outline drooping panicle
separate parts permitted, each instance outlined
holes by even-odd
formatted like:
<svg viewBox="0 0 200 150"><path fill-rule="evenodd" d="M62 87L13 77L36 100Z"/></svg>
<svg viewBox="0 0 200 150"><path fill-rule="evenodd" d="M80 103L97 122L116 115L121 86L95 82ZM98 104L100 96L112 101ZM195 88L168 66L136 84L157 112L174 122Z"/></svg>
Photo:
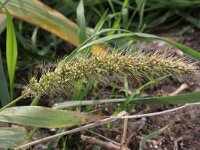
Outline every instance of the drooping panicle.
<svg viewBox="0 0 200 150"><path fill-rule="evenodd" d="M89 81L95 78L102 79L105 77L113 77L122 76L125 74L133 77L138 80L146 79L164 76L171 75L171 76L180 77L197 73L197 66L193 63L188 63L179 58L171 57L164 55L146 55L142 53L138 53L131 55L125 55L115 54L105 55L104 57L92 56L88 58L83 58L79 60L73 61L75 62L69 64L65 63L57 67L53 72L49 71L41 76L41 78L37 81L35 77L31 78L28 88L32 93L34 95L40 95L46 93L55 93L61 89L65 89L66 86L73 86L72 82L73 83L79 80Z"/></svg>

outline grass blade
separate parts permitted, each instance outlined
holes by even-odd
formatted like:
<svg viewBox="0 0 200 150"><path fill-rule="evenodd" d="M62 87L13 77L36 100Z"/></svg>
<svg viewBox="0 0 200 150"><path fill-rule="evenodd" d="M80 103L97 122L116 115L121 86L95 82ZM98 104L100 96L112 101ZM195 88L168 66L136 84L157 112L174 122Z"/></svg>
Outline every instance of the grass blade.
<svg viewBox="0 0 200 150"><path fill-rule="evenodd" d="M200 92L191 92L193 93L182 94L175 96L158 97L154 97L136 98L132 98L130 102L130 103L135 104L181 104L192 103L196 103L200 102ZM56 103L53 108L60 109L77 106L95 105L97 104L114 103L124 102L127 100L124 98L120 98L122 99L113 99L95 100L91 100L73 101L69 101L60 103Z"/></svg>
<svg viewBox="0 0 200 150"><path fill-rule="evenodd" d="M108 13L108 9L107 9L102 16L96 25L94 30L94 34L95 34L100 31L106 19L107 13Z"/></svg>
<svg viewBox="0 0 200 150"><path fill-rule="evenodd" d="M15 73L16 66L17 60L18 51L17 48L17 44L16 37L11 15L10 15L8 11L6 14L7 14L7 24L6 41L6 58L8 70L9 79L10 91L10 96L12 100L13 97L13 88Z"/></svg>
<svg viewBox="0 0 200 150"><path fill-rule="evenodd" d="M178 12L177 13L186 20L200 29L200 23L199 19L197 19L185 13L180 12L182 13Z"/></svg>
<svg viewBox="0 0 200 150"><path fill-rule="evenodd" d="M8 88L7 83L4 72L2 59L1 50L0 51L0 95L1 105L4 106L10 102L10 98Z"/></svg>
<svg viewBox="0 0 200 150"><path fill-rule="evenodd" d="M86 48L96 44L108 42L112 40L123 38L125 38L131 40L160 40L165 42L177 48L186 54L195 59L199 61L200 61L200 53L194 50L193 49L178 43L164 38L149 34L143 33L138 33L132 32L125 30L119 30L127 33L124 33L113 35L108 36L100 38L96 40L92 40L93 37L94 39L94 36L92 37L87 41L82 46L75 50L80 51ZM104 30L103 30L97 34L96 33L96 37L98 35L106 32L110 32L110 29L106 29ZM76 53L75 51L73 54L73 56L75 52Z"/></svg>
<svg viewBox="0 0 200 150"><path fill-rule="evenodd" d="M143 138L140 142L139 146L139 150L142 150L142 146L149 140L155 137L163 132L167 129L169 125L166 126L158 130L151 133Z"/></svg>
<svg viewBox="0 0 200 150"><path fill-rule="evenodd" d="M140 1L136 0L137 4L137 8L138 6L142 6L138 8L140 8L139 11L139 20L138 31L142 31L143 29L142 30L143 26L142 28L143 23L144 13L144 11L146 0L142 0Z"/></svg>
<svg viewBox="0 0 200 150"><path fill-rule="evenodd" d="M50 8L41 2L37 0L9 0L4 7L8 10L11 15L38 26L56 35L66 41L67 41L76 46L79 45L78 42L78 29L76 24L64 16L60 13ZM0 0L0 2L4 2L7 0ZM5 9L0 10L0 11L5 12Z"/></svg>
<svg viewBox="0 0 200 150"><path fill-rule="evenodd" d="M137 89L134 91L136 92L134 92L129 96L128 96L122 104L122 105L118 107L119 108L115 111L115 115L116 114L126 109L128 104L131 103L132 99L136 96L141 93L142 90L151 85L157 84L158 82L166 78L167 77L169 76L164 76L159 78L158 78L150 80L150 81L145 84L141 86Z"/></svg>
<svg viewBox="0 0 200 150"><path fill-rule="evenodd" d="M79 4L77 8L77 21L79 29L78 30L79 40L79 44L80 44L86 40L86 24L84 12L84 7L83 2L84 1L80 0Z"/></svg>

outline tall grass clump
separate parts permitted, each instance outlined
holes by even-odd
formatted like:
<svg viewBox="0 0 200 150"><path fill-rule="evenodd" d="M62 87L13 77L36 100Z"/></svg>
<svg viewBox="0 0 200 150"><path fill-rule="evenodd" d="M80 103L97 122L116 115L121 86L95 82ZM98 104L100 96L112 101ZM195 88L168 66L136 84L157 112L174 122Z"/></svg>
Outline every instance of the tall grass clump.
<svg viewBox="0 0 200 150"><path fill-rule="evenodd" d="M136 53L132 55L124 54L126 55L118 54L110 54L103 56L91 56L87 58L82 58L78 60L74 60L69 63L63 63L62 65L58 65L54 71L48 71L40 77L39 81L34 77L31 79L27 89L30 92L35 96L40 95L46 93L58 93L61 91L68 89L73 89L74 83L80 80L86 81L84 83L89 83L90 81L99 80L109 81L111 79L117 80L124 75L127 75L137 80L135 81L140 81L157 77L170 75L176 77L182 77L186 75L197 74L197 66L193 63L188 63L179 58L175 57L168 56L165 54L161 55L155 54L156 55L140 53Z"/></svg>

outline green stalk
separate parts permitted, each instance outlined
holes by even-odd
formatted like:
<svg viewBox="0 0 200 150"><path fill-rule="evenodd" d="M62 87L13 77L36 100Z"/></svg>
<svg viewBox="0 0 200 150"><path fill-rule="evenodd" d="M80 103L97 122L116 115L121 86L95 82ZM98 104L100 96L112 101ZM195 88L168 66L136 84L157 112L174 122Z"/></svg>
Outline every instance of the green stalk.
<svg viewBox="0 0 200 150"><path fill-rule="evenodd" d="M0 111L2 111L7 108L12 106L16 104L15 103L19 101L24 98L30 94L30 92L27 92L25 93L14 100L6 105L0 109Z"/></svg>
<svg viewBox="0 0 200 150"><path fill-rule="evenodd" d="M41 95L37 95L39 96L36 96L33 100L31 104L31 106L36 106L38 103L40 99Z"/></svg>

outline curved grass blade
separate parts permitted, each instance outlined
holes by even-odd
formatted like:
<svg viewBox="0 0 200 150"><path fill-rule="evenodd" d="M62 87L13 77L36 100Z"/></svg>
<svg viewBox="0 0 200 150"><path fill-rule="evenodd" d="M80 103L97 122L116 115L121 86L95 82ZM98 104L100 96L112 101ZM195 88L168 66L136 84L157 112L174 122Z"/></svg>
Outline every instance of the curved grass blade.
<svg viewBox="0 0 200 150"><path fill-rule="evenodd" d="M142 27L144 18L144 10L146 2L146 0L142 0L140 1L136 0L137 6L138 8L138 5L140 9L139 10L139 20L138 31L143 31L144 29L143 28L145 27Z"/></svg>
<svg viewBox="0 0 200 150"><path fill-rule="evenodd" d="M20 145L21 144L25 143L27 140L26 131L24 129L16 128L0 128L0 148L8 149L9 148L14 148Z"/></svg>
<svg viewBox="0 0 200 150"><path fill-rule="evenodd" d="M1 50L0 51L0 97L1 105L4 106L10 102L10 98L8 88L7 83L4 72L2 59Z"/></svg>
<svg viewBox="0 0 200 150"><path fill-rule="evenodd" d="M86 36L86 24L84 12L84 8L83 1L81 0L80 1L77 8L77 21L79 29L78 30L79 40L79 44L80 44L86 40L87 39Z"/></svg>
<svg viewBox="0 0 200 150"><path fill-rule="evenodd" d="M151 85L157 84L158 82L166 78L167 77L169 76L164 76L159 78L158 78L150 80L150 81L145 84L141 86L137 89L134 91L136 92L134 92L129 96L128 96L122 104L122 105L118 107L116 111L113 113L116 114L126 109L127 106L130 102L131 104L132 99L137 96L137 95L141 93L142 90Z"/></svg>
<svg viewBox="0 0 200 150"><path fill-rule="evenodd" d="M182 94L175 96L157 97L151 97L139 98L135 98L131 99L130 103L135 104L181 104L192 103L196 103L200 102L200 92L194 92L192 93ZM113 103L118 103L126 101L125 97L120 99L113 99L95 100L88 100L64 102L60 103L56 103L53 108L60 109L71 107L79 106L94 105L98 104Z"/></svg>
<svg viewBox="0 0 200 150"><path fill-rule="evenodd" d="M94 29L93 35L94 34L95 34L101 30L104 23L105 23L107 14L108 13L108 9L107 9L102 16L96 25Z"/></svg>
<svg viewBox="0 0 200 150"><path fill-rule="evenodd" d="M175 96L158 97L154 97L138 98L134 98L132 101L132 103L139 104L183 104L192 103L196 103L200 102L200 92L191 92L193 93L182 94Z"/></svg>
<svg viewBox="0 0 200 150"><path fill-rule="evenodd" d="M17 48L17 44L15 32L13 23L12 18L8 11L6 12L7 18L7 24L6 41L6 59L8 70L9 79L10 91L10 96L12 100L13 98L13 87L15 75L15 72L17 60L18 51Z"/></svg>
<svg viewBox="0 0 200 150"><path fill-rule="evenodd" d="M58 110L50 108L43 107L37 106L23 106L19 107L15 107L7 108L0 112L0 121L5 122L14 123L22 125L32 126L36 127L53 128L69 127L70 126L78 125L98 120L101 117L86 114L84 113L79 113L71 111Z"/></svg>
<svg viewBox="0 0 200 150"><path fill-rule="evenodd" d="M165 131L169 126L170 125L166 125L166 126L158 130L153 132L146 136L140 141L139 146L139 150L142 150L142 146L149 140L156 137L158 135Z"/></svg>
<svg viewBox="0 0 200 150"><path fill-rule="evenodd" d="M118 31L123 31L127 33L124 33L113 35L108 36L100 38L96 40L92 40L95 36L91 37L88 41L78 48L75 50L80 51L86 49L86 48L96 44L103 43L113 40L121 38L126 38L128 40L160 40L165 42L177 48L189 56L199 61L200 61L200 53L194 50L193 49L178 43L164 38L149 34L143 33L136 33L125 30L120 30ZM104 30L103 30L97 34L96 35L96 36L100 34L111 31L108 29ZM74 55L75 51L72 55Z"/></svg>
<svg viewBox="0 0 200 150"><path fill-rule="evenodd" d="M177 12L178 16L179 15L192 24L199 28L200 28L200 23L199 19L195 18L192 16L182 12Z"/></svg>
<svg viewBox="0 0 200 150"><path fill-rule="evenodd" d="M78 29L76 24L64 16L60 13L48 7L48 6L37 0L9 0L4 7L8 10L11 15L16 17L33 24L37 25L42 28L56 35L66 41L67 41L76 46L79 45L78 42ZM0 0L3 4L6 0ZM0 10L0 11L5 12L5 9Z"/></svg>

